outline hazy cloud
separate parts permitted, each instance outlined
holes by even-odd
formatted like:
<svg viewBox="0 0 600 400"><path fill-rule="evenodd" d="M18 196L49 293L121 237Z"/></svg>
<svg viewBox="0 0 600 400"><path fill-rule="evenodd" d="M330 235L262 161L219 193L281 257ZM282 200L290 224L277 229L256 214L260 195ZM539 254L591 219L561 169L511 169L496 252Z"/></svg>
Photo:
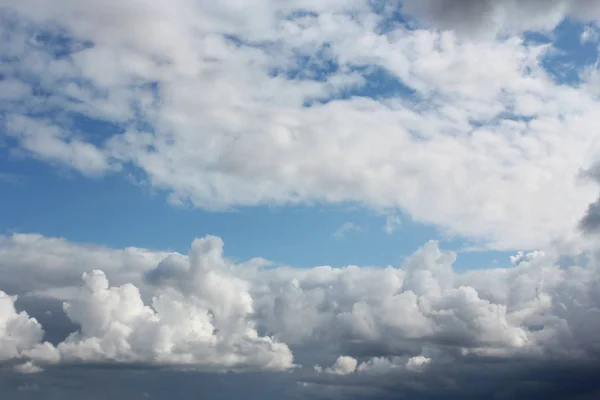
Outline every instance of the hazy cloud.
<svg viewBox="0 0 600 400"><path fill-rule="evenodd" d="M349 234L353 232L358 232L362 230L362 227L354 223L350 222L347 222L343 224L334 232L333 236L336 238L340 239L345 237Z"/></svg>

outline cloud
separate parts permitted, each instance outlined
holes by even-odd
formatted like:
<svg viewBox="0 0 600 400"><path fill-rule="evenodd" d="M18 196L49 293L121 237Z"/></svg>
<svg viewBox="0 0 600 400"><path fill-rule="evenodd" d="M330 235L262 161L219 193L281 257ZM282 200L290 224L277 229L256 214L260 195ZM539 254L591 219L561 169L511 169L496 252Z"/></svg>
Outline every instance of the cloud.
<svg viewBox="0 0 600 400"><path fill-rule="evenodd" d="M67 300L73 297L76 288L80 285L82 272L90 272L96 266L101 267L104 272L111 276L113 282L119 285L130 283L143 285L143 273L155 268L160 261L170 254L166 252L159 252L131 247L116 250L100 246L75 244L63 238L50 238L37 234L16 233L9 236L0 236L0 269L3 289L11 293L34 294L43 297L49 297ZM34 280L29 278L35 276Z"/></svg>
<svg viewBox="0 0 600 400"><path fill-rule="evenodd" d="M600 199L595 202L590 204L584 216L580 222L581 229L586 233L597 233L600 229Z"/></svg>
<svg viewBox="0 0 600 400"><path fill-rule="evenodd" d="M30 349L41 341L44 333L40 324L25 312L17 312L14 306L14 297L9 296L4 292L0 290L0 362L13 359L17 359L23 356L25 351Z"/></svg>
<svg viewBox="0 0 600 400"><path fill-rule="evenodd" d="M588 207L585 213L579 222L579 226L582 231L587 234L593 234L600 231L600 196L596 201L591 203ZM592 167L582 172L582 177L590 179L600 184L600 163L595 163Z"/></svg>
<svg viewBox="0 0 600 400"><path fill-rule="evenodd" d="M598 29L594 26L586 26L583 31L580 38L582 44L589 43L596 43L600 39Z"/></svg>
<svg viewBox="0 0 600 400"><path fill-rule="evenodd" d="M351 357L347 356L340 356L332 366L325 369L324 372L335 375L347 375L355 372L358 364L357 360Z"/></svg>
<svg viewBox="0 0 600 400"><path fill-rule="evenodd" d="M336 238L343 238L347 235L352 232L357 232L362 230L362 227L354 223L348 222L347 222L342 225L334 232L333 236Z"/></svg>
<svg viewBox="0 0 600 400"><path fill-rule="evenodd" d="M72 137L68 132L49 121L41 121L22 116L12 115L5 119L5 128L10 136L18 141L22 150L26 151L43 160L54 162L72 167L84 174L90 176L97 176L119 167L109 161L108 156L91 144Z"/></svg>
<svg viewBox="0 0 600 400"><path fill-rule="evenodd" d="M83 281L63 307L66 314L77 330L57 343L44 342L42 326L25 312L16 312L13 298L3 295L4 318L0 319L0 351L5 361L17 362L17 370L52 369L54 364L90 364L101 363L149 366L191 367L205 371L271 371L290 370L297 380L321 387L327 386L332 393L372 393L372 389L435 395L449 389L448 393L495 393L494 383L501 376L509 392L519 393L523 381L534 378L522 374L527 367L546 385L552 385L551 370L585 371L599 362L600 346L596 333L600 323L600 303L597 259L593 250L584 264L559 265L560 254L552 250L517 254L510 268L483 269L460 273L452 270L455 254L441 251L435 242L428 243L398 268L380 268L349 266L344 268L318 267L304 269L263 267L249 263L235 264L223 255L223 241L211 236L194 240L188 255L155 252L162 257L152 269L134 269L145 295L131 282L111 287L110 280L121 280L133 272L122 269L108 269L108 274L92 269L111 265L110 257L102 256L120 251L97 247L98 262L83 274ZM78 252L87 253L90 247L62 241L64 252L46 260L46 264L67 266ZM42 242L57 243L56 239L40 237L33 241L14 235L27 246L20 247L23 258L45 248ZM138 265L153 252L140 249L129 258L132 265ZM488 383L467 389L462 386L474 376ZM7 259L3 267L10 271L21 265ZM305 368L310 365L331 365L311 373ZM1 247L11 247L11 237L5 237ZM48 268L41 257L37 269ZM57 268L58 274L69 274L67 269ZM352 374L352 383L343 379ZM54 292L46 290L46 299Z"/></svg>
<svg viewBox="0 0 600 400"><path fill-rule="evenodd" d="M15 366L14 370L17 372L24 374L34 374L39 373L43 371L43 369L36 365L32 362L30 361L25 362L25 363Z"/></svg>
<svg viewBox="0 0 600 400"><path fill-rule="evenodd" d="M247 206L354 202L374 209L398 209L416 221L429 224L493 249L532 249L578 238L577 223L596 194L592 185L576 180L578 171L596 160L597 101L591 77L572 87L559 81L545 68L552 44L539 45L511 35L488 41L467 41L450 31L415 29L389 22L392 3L379 10L362 1L253 2L251 7L228 1L210 5L179 0L165 4L129 1L79 4L62 0L49 7L40 1L4 2L2 47L7 51L1 74L12 82L14 97L1 103L6 134L15 140L12 150L95 177L135 167L152 186L167 192L171 202L209 209L226 209ZM406 2L404 9L437 26L475 23L494 27L489 18L498 13L500 25L548 26L568 15L595 16L595 3L555 1L541 13L538 2L478 2L474 8L465 2ZM383 74L399 88L388 97L368 96L359 91L377 83ZM105 126L101 136L86 131L85 120ZM577 74L591 66L571 65Z"/></svg>
<svg viewBox="0 0 600 400"><path fill-rule="evenodd" d="M396 230L400 228L402 224L402 221L399 215L393 214L386 216L386 220L384 228L385 232L389 235L393 234Z"/></svg>
<svg viewBox="0 0 600 400"><path fill-rule="evenodd" d="M596 2L587 0L495 0L408 0L403 2L403 11L412 14L437 28L446 29L452 29L465 34L487 34L494 35L502 31L517 32L528 30L543 30L550 31L567 17L573 17L595 22L600 19L600 7Z"/></svg>
<svg viewBox="0 0 600 400"><path fill-rule="evenodd" d="M41 326L26 314L16 314L12 300L4 294L7 321L0 325L5 341L0 349L4 359L27 357L37 363L74 362L100 362L145 363L163 365L189 365L199 369L230 370L258 369L281 370L293 367L293 356L286 345L258 334L250 317L253 311L252 299L245 288L246 283L223 270L225 263L220 257L222 242L217 238L208 237L194 242L187 262L188 271L175 278L164 262L148 274L156 285L164 285L164 289L155 293L149 305L145 305L138 288L130 283L111 288L104 272L97 270L83 273L83 286L63 307L67 316L79 329L55 346L47 342L41 344L42 335ZM38 368L29 362L16 368L22 372Z"/></svg>

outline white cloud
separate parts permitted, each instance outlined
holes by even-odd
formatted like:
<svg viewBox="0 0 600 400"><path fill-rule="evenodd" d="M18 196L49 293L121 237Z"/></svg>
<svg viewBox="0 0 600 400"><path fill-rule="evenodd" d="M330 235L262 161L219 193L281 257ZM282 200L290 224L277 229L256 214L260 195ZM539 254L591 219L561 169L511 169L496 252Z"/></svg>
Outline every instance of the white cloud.
<svg viewBox="0 0 600 400"><path fill-rule="evenodd" d="M346 237L349 233L353 232L357 232L362 230L362 227L354 223L350 222L347 222L343 224L333 233L334 237L338 238L342 238Z"/></svg>
<svg viewBox="0 0 600 400"><path fill-rule="evenodd" d="M32 318L25 312L17 312L14 306L14 302L15 298L0 290L0 362L13 359L17 359L23 356L24 352L30 349L41 341L44 333L43 329L36 319Z"/></svg>
<svg viewBox="0 0 600 400"><path fill-rule="evenodd" d="M600 39L598 30L596 26L586 26L583 31L580 38L582 44L589 43L589 42L596 43Z"/></svg>
<svg viewBox="0 0 600 400"><path fill-rule="evenodd" d="M410 357L406 364L406 368L413 371L419 371L423 370L424 367L432 361L428 358L423 356Z"/></svg>
<svg viewBox="0 0 600 400"><path fill-rule="evenodd" d="M402 221L399 215L395 214L391 214L386 216L386 219L384 229L387 234L390 235L392 234L401 227L402 223Z"/></svg>
<svg viewBox="0 0 600 400"><path fill-rule="evenodd" d="M44 370L30 361L18 365L13 368L17 372L25 374L34 374L39 373L43 371Z"/></svg>
<svg viewBox="0 0 600 400"><path fill-rule="evenodd" d="M110 162L106 154L93 145L75 138L71 138L68 132L48 121L40 121L22 116L8 116L5 126L9 135L18 141L22 149L44 160L65 164L76 169L85 175L96 176L107 172L118 167Z"/></svg>
<svg viewBox="0 0 600 400"><path fill-rule="evenodd" d="M354 373L357 367L358 362L355 358L347 356L340 356L332 366L325 369L324 372L329 374L338 375L346 375Z"/></svg>
<svg viewBox="0 0 600 400"><path fill-rule="evenodd" d="M112 172L129 163L145 172L151 185L169 191L171 202L188 202L203 208L322 202L357 202L373 208L398 208L417 221L429 223L497 249L531 249L578 238L577 222L595 196L598 188L577 178L580 169L588 167L600 154L595 134L600 125L591 83L575 87L557 83L541 65L549 46L531 45L516 37L487 41L465 41L451 32L397 27L383 34L376 27L383 20L362 1L290 2L257 1L246 7L233 2L197 3L181 0L164 4L127 1L81 4L63 0L48 5L34 0L5 5L18 11L4 47L15 62L2 65L2 72L15 86L37 80L48 95L42 99L17 89L22 101L8 106L8 134L16 138L22 150L46 161L67 165L89 176ZM482 2L484 8L471 16L459 2L406 2L405 8L441 24L480 20L489 27L487 5L501 17L499 24L517 23L526 27L550 26L567 14L595 17L595 4L555 1L540 14L539 2ZM305 101L330 98L367 81L372 68L381 68L415 92L409 100L402 93L389 99L343 98L305 108ZM50 48L30 40L33 31L43 25L74 37L71 57L53 58ZM66 127L74 123L73 113L117 124L121 129L93 142L84 132L73 136ZM335 61L341 68L320 79L315 79L319 65ZM63 109L52 122L23 116ZM442 3L452 5L453 13L438 13ZM80 45L85 40L95 43L93 47ZM312 60L308 67L301 66L305 58ZM526 26L532 15L540 16Z"/></svg>
<svg viewBox="0 0 600 400"><path fill-rule="evenodd" d="M205 370L281 370L293 368L292 349L301 353L308 365L321 363L318 358L306 359L313 349L339 357L332 367L320 369L334 376L356 372L364 378L393 374L428 373L431 364L434 371L492 357L508 364L518 359L582 362L593 360L600 348L596 333L600 323L600 297L595 252L588 253L589 262L582 265L558 266L559 254L551 250L516 255L510 268L484 269L461 273L452 270L455 254L440 251L435 242L429 243L407 260L401 268L372 268L351 266L344 268L318 267L303 269L281 267L264 269L258 264L246 263L237 265L223 257L223 242L215 236L194 240L188 256L155 252L157 262L154 268L108 269L116 281L135 275L146 296L132 283L110 286L106 273L95 270L83 274L84 283L65 304L66 316L81 329L58 344L42 343L42 326L25 313L16 313L11 297L3 295L3 316L0 320L0 352L4 360L15 359L37 368L58 363L115 362L189 366ZM3 238L2 247L11 247L12 240L21 241L20 257L31 257L46 246L43 242L63 244L62 251L52 257L38 259L37 269L43 271L53 264L57 275L69 277L69 270L58 267L89 251L90 247L38 236L35 240L24 240L22 234ZM96 248L97 263L89 268L111 266L110 254L117 254L116 250ZM129 255L131 265L142 265L152 252L140 250ZM20 264L13 248L13 259L3 260L5 271L17 270Z"/></svg>
<svg viewBox="0 0 600 400"><path fill-rule="evenodd" d="M99 270L83 276L85 285L76 299L65 304L65 312L70 319L81 327L80 331L70 336L56 347L63 361L141 362L168 365L189 365L201 369L218 370L257 369L280 370L292 367L292 355L285 344L278 343L267 337L260 337L247 318L252 308L237 310L217 304L166 292L153 298L151 306L144 305L138 289L131 284L118 287L110 287L105 275ZM217 286L212 286L222 294L226 292ZM198 290L198 296L202 296L204 291Z"/></svg>

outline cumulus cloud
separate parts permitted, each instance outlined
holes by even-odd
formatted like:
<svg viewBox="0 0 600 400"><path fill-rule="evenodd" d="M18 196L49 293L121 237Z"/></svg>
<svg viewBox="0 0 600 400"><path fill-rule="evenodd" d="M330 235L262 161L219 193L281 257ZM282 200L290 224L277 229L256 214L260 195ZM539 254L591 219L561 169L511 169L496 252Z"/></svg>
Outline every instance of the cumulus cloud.
<svg viewBox="0 0 600 400"><path fill-rule="evenodd" d="M188 299L176 295L162 294L152 300L151 307L144 305L138 289L131 284L118 287L110 287L105 275L99 270L83 276L85 286L75 300L65 304L65 312L70 319L82 328L57 346L62 359L68 361L111 361L131 363L137 362L182 365L190 365L200 368L223 370L263 369L280 370L292 367L292 354L286 346L267 337L260 337L246 317L252 311L251 304L245 303L242 309L233 309L227 304L219 304L215 298L205 302L199 298ZM217 284L214 288L222 294L224 303L228 300L226 290ZM197 293L201 297L205 292L199 286ZM235 294L244 299L244 292ZM220 282L227 284L227 279Z"/></svg>
<svg viewBox="0 0 600 400"><path fill-rule="evenodd" d="M15 366L14 370L17 372L24 374L33 374L42 372L43 370L42 368L36 365L32 362L30 361L25 362L25 363Z"/></svg>
<svg viewBox="0 0 600 400"><path fill-rule="evenodd" d="M42 340L44 332L40 324L34 318L30 318L26 312L17 312L14 306L14 297L8 295L4 292L0 290L0 361L22 358L24 352L32 348Z"/></svg>
<svg viewBox="0 0 600 400"><path fill-rule="evenodd" d="M37 362L99 362L146 363L164 365L189 365L200 369L219 370L239 370L250 369L283 370L293 367L293 355L286 345L258 334L251 316L253 309L252 299L246 290L247 283L227 272L221 253L222 240L210 237L195 242L186 261L187 271L179 276L166 265L173 256L169 256L148 274L157 286L165 285L164 290L158 290L149 305L145 304L137 287L130 283L112 288L104 272L97 270L83 273L83 285L70 301L64 303L64 311L69 319L80 328L56 346L49 343L40 344L42 332L39 324L24 313L16 314L11 298L3 294L5 306L8 310L0 332L5 334L2 350L3 359L27 357ZM37 368L29 362L16 368L23 372ZM170 278L181 280L171 286Z"/></svg>
<svg viewBox="0 0 600 400"><path fill-rule="evenodd" d="M332 366L325 369L324 372L335 375L347 375L355 372L358 364L357 360L351 357L347 356L340 356Z"/></svg>
<svg viewBox="0 0 600 400"><path fill-rule="evenodd" d="M535 248L578 237L577 223L596 194L593 186L575 179L579 169L589 167L599 152L595 134L600 124L592 80L572 86L557 81L544 66L553 45L537 45L514 35L483 42L463 40L451 31L412 29L391 21L394 5L362 1L256 1L242 7L235 2L197 3L179 0L168 3L127 1L79 4L66 0L55 1L51 7L40 1L4 2L2 47L7 59L1 71L13 96L1 101L4 129L14 142L13 150L93 176L117 172L125 166L139 169L151 186L167 191L171 202L210 209L226 209L240 206L355 202L377 209L399 209L412 218L497 249ZM546 26L570 14L594 17L595 2L553 0L542 14L539 1L476 2L444 1L407 1L402 9L443 26L475 20L492 27L486 15L500 15L500 25L529 20L533 14L540 16L532 26ZM384 75L400 89L389 97L366 96L360 91ZM81 120L101 124L105 136L90 135ZM575 65L576 72L591 66Z"/></svg>
<svg viewBox="0 0 600 400"><path fill-rule="evenodd" d="M475 364L482 367L477 373L491 380L495 373L507 377L509 369L521 370L524 362L543 376L547 368L586 368L599 362L600 346L596 333L600 326L600 283L594 251L582 265L559 263L560 254L552 251L516 254L510 268L485 269L459 273L452 268L456 255L440 250L436 242L427 243L399 268L380 268L349 266L344 268L319 267L300 269L286 267L266 268L249 263L235 264L223 255L223 241L211 236L194 240L188 255L161 253L163 257L151 270L137 270L148 291L147 300L131 282L111 287L107 274L95 269L83 274L83 283L64 305L66 316L79 328L60 343L43 342L42 326L24 312L16 312L13 298L4 294L0 336L2 359L18 361L17 371L29 372L58 363L116 363L191 367L208 371L286 370L294 367L293 349L304 366L319 365L316 375L301 378L312 385L341 386L352 393L352 387L385 389L401 375L411 377L391 386L404 391L423 390L429 393L463 383ZM49 264L67 263L74 255L64 251L60 258L48 259ZM56 239L38 237L38 243L22 250L24 256L36 251L40 241ZM69 243L70 252L87 251L89 247ZM341 379L349 374L357 378L351 386ZM101 268L108 258L99 256L97 267ZM109 273L117 281L121 272L115 269ZM131 262L148 255L140 250ZM517 386L520 377L507 378ZM493 390L486 386L477 390ZM116 250L104 249L109 254Z"/></svg>

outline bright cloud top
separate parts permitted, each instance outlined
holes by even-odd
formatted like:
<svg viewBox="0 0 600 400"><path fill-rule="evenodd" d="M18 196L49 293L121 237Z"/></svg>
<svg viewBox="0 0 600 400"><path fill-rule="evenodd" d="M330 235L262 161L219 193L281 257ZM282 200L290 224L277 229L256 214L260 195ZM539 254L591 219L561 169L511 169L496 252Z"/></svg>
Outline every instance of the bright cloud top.
<svg viewBox="0 0 600 400"><path fill-rule="evenodd" d="M146 182L169 193L171 201L211 209L272 204L356 202L377 209L399 209L418 220L496 249L533 248L578 238L577 224L597 194L597 186L579 176L600 157L597 136L599 128L596 69L594 62L566 65L576 82L562 82L548 69L547 60L560 52L549 39L541 44L512 35L531 29L551 29L568 17L594 20L600 15L596 2L586 1L507 1L405 1L401 10L396 2L342 1L311 1L193 2L185 0L141 2L130 0L96 2L27 0L1 3L3 61L0 104L4 128L14 151L91 176L140 170ZM101 124L104 132L100 135L84 130L85 120ZM483 32L490 40L471 40L464 32ZM583 43L591 44L593 28L581 32ZM388 93L369 88L374 86L396 88ZM401 21L415 17L422 25Z"/></svg>
<svg viewBox="0 0 600 400"><path fill-rule="evenodd" d="M265 267L264 259L237 264L223 257L223 243L217 236L194 240L188 255L156 253L157 265L147 268L148 250L129 252L80 245L32 235L15 235L2 239L2 274L15 274L13 290L24 298L64 299L64 313L79 328L59 343L44 342L42 327L35 319L14 309L14 298L0 294L0 354L3 360L17 363L16 371L35 372L58 363L115 363L184 366L211 371L286 370L299 368L291 350L303 357L305 369L313 369L315 385L345 385L334 380L353 374L367 388L383 376L409 375L420 382L430 382L431 390L442 390L451 375L474 364L518 367L522 359L535 363L567 363L584 364L597 361L600 345L596 332L600 327L600 283L595 257L584 264L559 265L558 255L539 252L515 255L512 268L478 270L459 274L451 269L456 255L441 251L434 241L427 244L406 261L401 268L331 267L323 266L305 269ZM78 265L77 271L84 280L78 284L56 266L68 265L73 258L86 259L92 254L99 255L96 263ZM59 271L51 285L63 290L37 292L25 276L29 267L39 271L35 286L48 288L47 269ZM127 268L110 268L115 257L127 258ZM121 281L125 274L136 282L111 287L110 280ZM28 256L41 248L47 249L41 262ZM106 267L108 274L96 269Z"/></svg>

